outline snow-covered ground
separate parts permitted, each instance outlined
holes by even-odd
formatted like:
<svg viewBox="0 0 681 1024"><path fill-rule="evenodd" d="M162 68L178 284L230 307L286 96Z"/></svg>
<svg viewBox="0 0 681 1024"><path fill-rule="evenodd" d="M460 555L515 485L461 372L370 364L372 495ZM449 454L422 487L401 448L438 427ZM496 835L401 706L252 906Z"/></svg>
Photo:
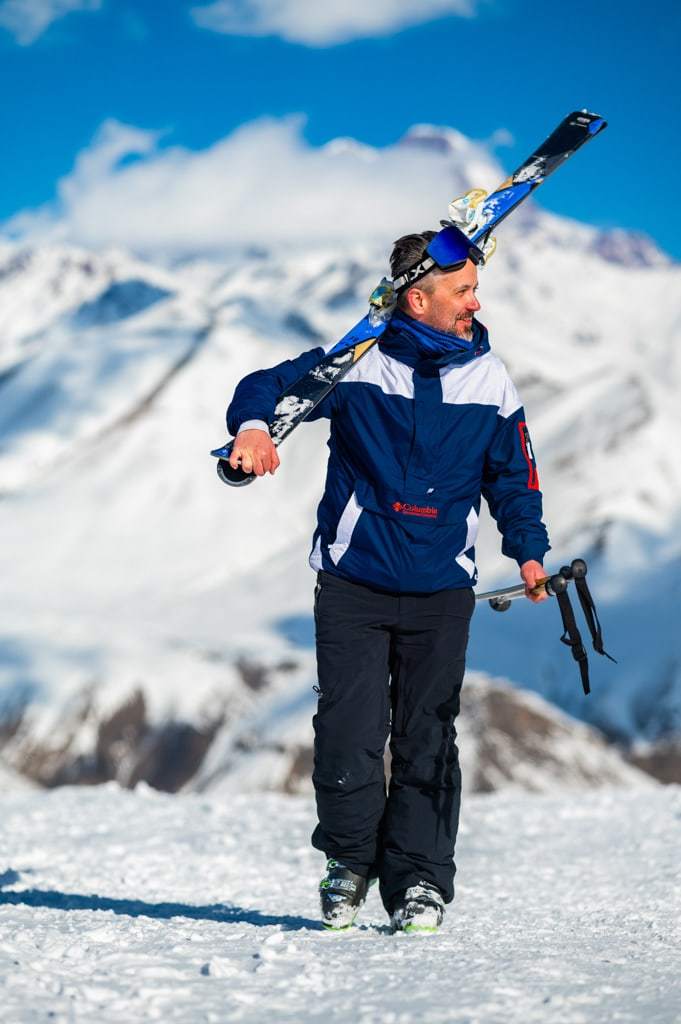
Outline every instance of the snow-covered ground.
<svg viewBox="0 0 681 1024"><path fill-rule="evenodd" d="M681 1021L681 885L678 856L681 827L681 787L466 798L458 848L457 894L438 936L392 936L374 889L357 928L344 935L326 934L317 923L316 885L323 859L308 846L315 813L309 799L268 795L242 797L164 796L143 786L131 793L111 784L93 789L65 788L51 792L14 791L2 797L3 844L0 848L0 1020L20 1024L49 1020L134 1024L138 1021L334 1021L389 1024L417 1021L477 1024L619 1022L671 1023Z"/></svg>

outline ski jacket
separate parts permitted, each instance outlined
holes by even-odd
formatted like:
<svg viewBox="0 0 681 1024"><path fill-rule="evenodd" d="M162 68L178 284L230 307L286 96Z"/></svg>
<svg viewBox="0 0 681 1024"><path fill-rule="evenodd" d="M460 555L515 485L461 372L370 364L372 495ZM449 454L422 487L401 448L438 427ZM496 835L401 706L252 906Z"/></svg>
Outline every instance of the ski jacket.
<svg viewBox="0 0 681 1024"><path fill-rule="evenodd" d="M503 537L502 552L518 562L541 560L549 548L536 465L522 406L503 362L490 351L486 328L475 320L473 342L454 339L452 352L434 351L419 339L416 321L397 315L381 338L311 413L310 420L326 417L331 421L327 475L310 557L312 568L392 592L425 592L473 586L477 579L474 548L483 494ZM279 394L321 360L326 351L320 346L270 369L254 372L240 382L227 412L227 427L234 436L245 427L270 423Z"/></svg>

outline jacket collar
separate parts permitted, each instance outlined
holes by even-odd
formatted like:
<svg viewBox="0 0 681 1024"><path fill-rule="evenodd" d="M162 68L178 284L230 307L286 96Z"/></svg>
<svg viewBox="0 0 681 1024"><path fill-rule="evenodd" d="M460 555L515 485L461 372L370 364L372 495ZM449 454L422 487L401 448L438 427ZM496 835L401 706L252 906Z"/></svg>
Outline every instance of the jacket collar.
<svg viewBox="0 0 681 1024"><path fill-rule="evenodd" d="M426 325L410 317L401 311L396 311L379 342L379 347L392 357L414 368L438 368L451 365L462 365L482 355L490 350L487 330L478 320L473 319L473 338L469 341Z"/></svg>

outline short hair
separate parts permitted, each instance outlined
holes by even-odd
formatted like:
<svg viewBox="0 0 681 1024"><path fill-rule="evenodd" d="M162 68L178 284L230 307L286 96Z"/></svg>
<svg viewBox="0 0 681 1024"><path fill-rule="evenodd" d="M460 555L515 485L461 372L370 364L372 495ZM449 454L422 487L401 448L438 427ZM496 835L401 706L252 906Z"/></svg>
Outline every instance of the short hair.
<svg viewBox="0 0 681 1024"><path fill-rule="evenodd" d="M390 263L392 278L396 279L423 260L426 255L426 248L438 232L431 230L427 230L419 233L412 233L398 238L393 244L393 248L390 258ZM417 281L418 287L423 287L424 291L430 291L432 287L431 275L434 276L440 273L439 268L435 267ZM409 288L404 288L398 297L398 307L403 309L406 305L406 295Z"/></svg>

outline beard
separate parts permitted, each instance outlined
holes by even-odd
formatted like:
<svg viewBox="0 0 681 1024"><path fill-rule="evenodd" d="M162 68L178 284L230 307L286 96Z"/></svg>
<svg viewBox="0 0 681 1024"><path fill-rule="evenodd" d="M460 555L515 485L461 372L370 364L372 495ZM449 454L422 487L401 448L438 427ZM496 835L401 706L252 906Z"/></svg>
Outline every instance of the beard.
<svg viewBox="0 0 681 1024"><path fill-rule="evenodd" d="M456 336L465 340L470 341L473 339L473 321L472 317L462 316L457 316L449 332Z"/></svg>

